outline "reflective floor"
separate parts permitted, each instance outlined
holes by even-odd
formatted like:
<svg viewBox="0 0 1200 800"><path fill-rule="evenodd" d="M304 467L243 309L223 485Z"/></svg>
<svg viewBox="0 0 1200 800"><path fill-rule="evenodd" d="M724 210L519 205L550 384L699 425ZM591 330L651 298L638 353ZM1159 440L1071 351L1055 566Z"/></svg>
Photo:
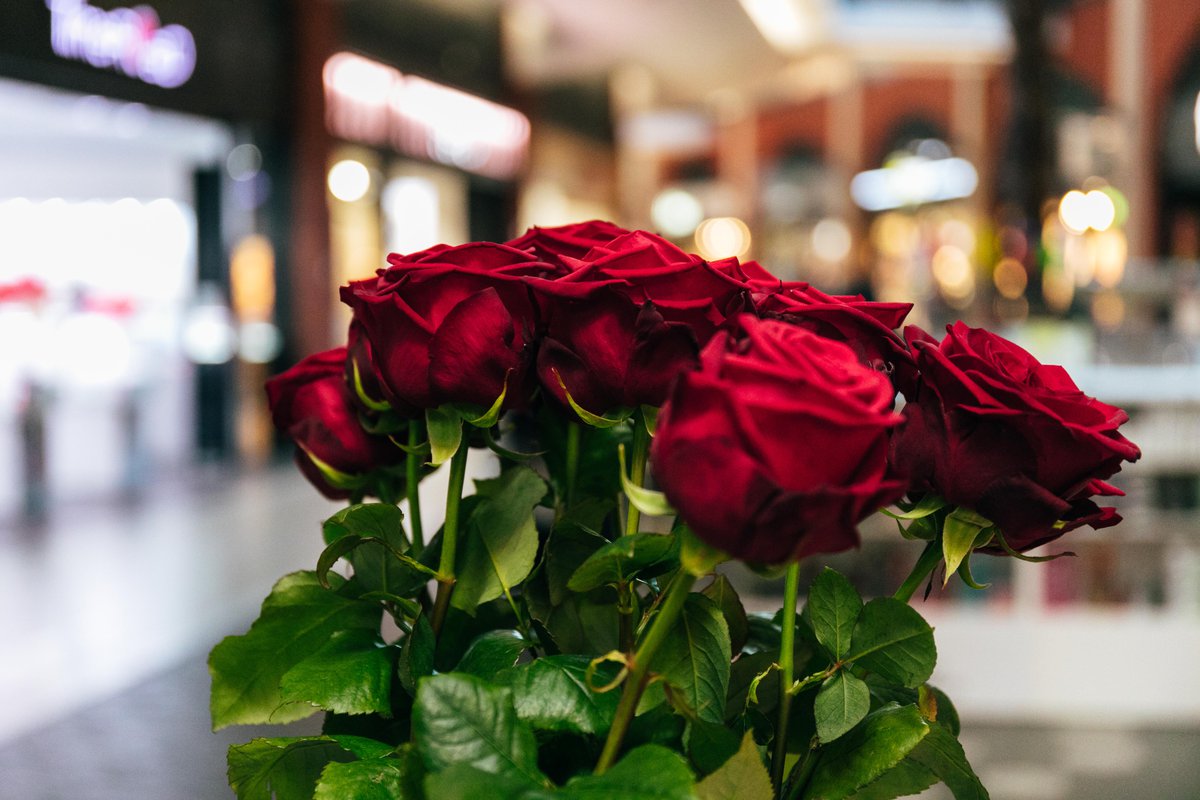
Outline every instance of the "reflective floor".
<svg viewBox="0 0 1200 800"><path fill-rule="evenodd" d="M318 523L332 508L288 467L256 474L198 473L166 483L146 499L119 506L63 508L41 527L7 523L0 531L0 640L5 643L0 675L0 797L27 800L202 800L232 797L224 781L226 746L260 735L292 734L317 727L315 721L286 728L238 728L211 734L208 722L206 652L221 636L244 631L274 579L289 571L313 566L320 548ZM963 744L995 800L1189 800L1200 796L1200 723L1074 728L964 715ZM948 653L956 644L938 641ZM949 798L935 789L928 797Z"/></svg>

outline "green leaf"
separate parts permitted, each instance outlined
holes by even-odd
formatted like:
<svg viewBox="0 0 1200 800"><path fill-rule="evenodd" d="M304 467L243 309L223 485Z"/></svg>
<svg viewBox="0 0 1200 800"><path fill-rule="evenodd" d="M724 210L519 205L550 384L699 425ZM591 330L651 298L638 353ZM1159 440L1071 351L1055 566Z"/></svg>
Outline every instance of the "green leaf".
<svg viewBox="0 0 1200 800"><path fill-rule="evenodd" d="M738 752L741 741L741 731L728 727L724 724L716 724L702 720L696 719L688 721L684 737L685 751L691 763L700 775L707 775L717 770Z"/></svg>
<svg viewBox="0 0 1200 800"><path fill-rule="evenodd" d="M462 438L462 419L457 410L450 408L426 409L426 426L431 450L429 463L433 466L439 466L449 460L459 449Z"/></svg>
<svg viewBox="0 0 1200 800"><path fill-rule="evenodd" d="M436 772L456 764L468 764L484 771L501 775L520 775L537 785L546 780L537 769L537 747L532 730L517 718L510 689L493 687L473 676L452 673L425 678L420 681L413 711L412 734L427 769Z"/></svg>
<svg viewBox="0 0 1200 800"><path fill-rule="evenodd" d="M662 676L683 699L698 719L719 724L724 722L724 705L729 683L731 651L728 627L721 612L709 598L695 593L688 595L680 619L667 635L651 664L651 670Z"/></svg>
<svg viewBox="0 0 1200 800"><path fill-rule="evenodd" d="M408 555L409 545L402 525L403 513L393 504L374 503L353 505L334 514L323 525L324 537L330 544L318 563L318 576L322 577L338 558L345 556L353 568L355 581L365 592L381 592L402 597L412 596L423 589L434 572Z"/></svg>
<svg viewBox="0 0 1200 800"><path fill-rule="evenodd" d="M325 767L311 800L423 800L422 781L424 770L411 745L405 745L395 757L376 758L346 763L333 762Z"/></svg>
<svg viewBox="0 0 1200 800"><path fill-rule="evenodd" d="M457 764L437 773L427 775L424 782L425 797L431 800L479 800L483 798L502 798L506 800L539 800L560 797L557 793L544 790L538 784L519 774L496 775L466 764Z"/></svg>
<svg viewBox="0 0 1200 800"><path fill-rule="evenodd" d="M844 660L858 665L888 680L913 688L928 680L936 663L936 652L932 629L916 611L906 604L891 598L876 598L864 606L852 636L852 651Z"/></svg>
<svg viewBox="0 0 1200 800"><path fill-rule="evenodd" d="M511 687L513 703L519 718L537 730L566 731L587 734L599 734L607 731L611 724L619 699L619 692L596 693L589 688L586 675L590 661L585 655L554 655L540 658L510 670L499 679ZM602 684L611 677L611 670L605 669L605 675L597 676L597 682Z"/></svg>
<svg viewBox="0 0 1200 800"><path fill-rule="evenodd" d="M546 483L528 467L514 467L504 472L499 478L477 482L478 493L483 496L470 515L465 540L460 542L456 569L458 581L451 601L453 606L470 613L479 605L506 594L527 577L534 567L538 548L538 535L534 519L534 510L546 493Z"/></svg>
<svg viewBox="0 0 1200 800"><path fill-rule="evenodd" d="M573 592L587 592L605 585L626 582L641 574L650 577L663 573L678 563L679 542L676 536L649 533L637 533L624 536L602 546L584 561L569 579L566 587Z"/></svg>
<svg viewBox="0 0 1200 800"><path fill-rule="evenodd" d="M896 513L883 509L883 514L898 520L915 520L927 517L945 507L946 501L938 495L926 494L920 501L908 509L901 508L901 513Z"/></svg>
<svg viewBox="0 0 1200 800"><path fill-rule="evenodd" d="M742 602L727 577L723 575L718 575L701 593L710 599L720 609L729 629L732 653L739 654L747 641L748 635L748 619Z"/></svg>
<svg viewBox="0 0 1200 800"><path fill-rule="evenodd" d="M308 738L297 737L257 738L245 744L231 746L228 753L228 781L239 800L311 800L318 780L326 765L333 761L346 762L355 760L355 755L333 738L324 736Z"/></svg>
<svg viewBox="0 0 1200 800"><path fill-rule="evenodd" d="M743 738L739 750L717 770L700 782L695 789L698 800L774 800L774 795L770 778L751 733L747 732Z"/></svg>
<svg viewBox="0 0 1200 800"><path fill-rule="evenodd" d="M745 653L732 663L730 682L726 703L726 723L729 724L746 711L750 687L758 676L771 669L776 660L776 654L768 652ZM766 713L772 712L778 704L778 681L764 683L760 682L757 686L758 705Z"/></svg>
<svg viewBox="0 0 1200 800"><path fill-rule="evenodd" d="M945 518L942 531L943 536L942 540L943 556L945 563L944 585L958 568L960 564L974 549L977 538L985 531L994 526L989 520L963 507L958 507Z"/></svg>
<svg viewBox="0 0 1200 800"><path fill-rule="evenodd" d="M863 606L862 600L858 593L845 577L827 567L814 580L810 589L807 606L808 616L817 639L836 660L843 658L850 649L852 635Z"/></svg>
<svg viewBox="0 0 1200 800"><path fill-rule="evenodd" d="M467 673L486 680L492 680L499 672L513 667L520 655L529 645L516 630L501 629L486 632L475 638L455 668L456 672Z"/></svg>
<svg viewBox="0 0 1200 800"><path fill-rule="evenodd" d="M957 737L961 727L958 712L950 699L942 690L927 684L924 688L932 698L933 706L936 711L936 721Z"/></svg>
<svg viewBox="0 0 1200 800"><path fill-rule="evenodd" d="M420 678L433 674L436 637L426 614L421 613L414 620L410 633L404 638L397 666L397 674L402 687L410 694L415 695L417 685Z"/></svg>
<svg viewBox="0 0 1200 800"><path fill-rule="evenodd" d="M803 795L804 800L842 800L878 778L907 756L929 732L930 728L922 718L916 706L887 706L867 716L863 723L821 750L818 761Z"/></svg>
<svg viewBox="0 0 1200 800"><path fill-rule="evenodd" d="M326 644L288 670L280 680L280 693L283 703L310 704L317 708L343 714L360 714L375 713L387 717L391 715L391 687L393 668L392 652L383 646L376 632L364 629L354 629L335 633Z"/></svg>
<svg viewBox="0 0 1200 800"><path fill-rule="evenodd" d="M939 782L939 778L922 765L909 758L905 758L878 778L860 789L853 796L853 800L891 800L901 797L918 794Z"/></svg>
<svg viewBox="0 0 1200 800"><path fill-rule="evenodd" d="M566 800L623 800L630 797L639 800L695 800L692 772L683 758L665 747L649 744L632 750L607 772L599 776L589 775L574 778L554 796Z"/></svg>
<svg viewBox="0 0 1200 800"><path fill-rule="evenodd" d="M938 725L931 725L928 734L909 755L910 759L925 767L945 782L957 800L988 800L988 794L968 762L961 745L948 728Z"/></svg>
<svg viewBox="0 0 1200 800"><path fill-rule="evenodd" d="M214 731L230 725L293 721L312 714L313 708L295 705L275 714L284 700L279 683L286 672L325 645L335 633L357 629L378 633L381 614L379 605L343 596L335 590L344 583L339 576L334 583L335 589L327 589L321 586L314 572L305 571L291 574L281 579L263 603L260 616L245 635L225 637L211 652L208 663L212 681L210 704Z"/></svg>
<svg viewBox="0 0 1200 800"><path fill-rule="evenodd" d="M619 445L618 455L622 488L630 503L644 514L655 516L673 516L678 514L670 504L664 493L646 488L633 483L628 477L625 454L624 445Z"/></svg>
<svg viewBox="0 0 1200 800"><path fill-rule="evenodd" d="M618 648L618 614L612 589L600 589L584 594L572 592L566 587L570 578L595 550L608 544L607 540L586 526L570 521L560 521L552 531L546 543L544 559L536 578L527 582L523 588L523 594L531 616L545 628L554 647L563 652L597 655ZM606 433L588 430L585 434Z"/></svg>
<svg viewBox="0 0 1200 800"><path fill-rule="evenodd" d="M825 681L815 698L814 711L817 735L823 745L835 740L850 730L865 717L870 709L870 691L864 682L847 671L841 670Z"/></svg>

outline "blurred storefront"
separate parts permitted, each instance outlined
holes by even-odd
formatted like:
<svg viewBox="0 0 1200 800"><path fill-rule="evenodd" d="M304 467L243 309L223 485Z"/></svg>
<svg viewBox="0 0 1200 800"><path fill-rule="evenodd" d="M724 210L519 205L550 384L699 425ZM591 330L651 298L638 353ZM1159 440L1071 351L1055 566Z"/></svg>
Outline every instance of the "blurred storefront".
<svg viewBox="0 0 1200 800"><path fill-rule="evenodd" d="M369 1L335 6L323 3L326 24L335 34L310 37L312 64L319 58L322 93L302 123L322 126L322 143L301 155L311 163L300 169L312 177L319 157L323 176L319 199L315 181L308 180L309 202L297 215L314 223L325 214L330 258L326 281L310 288L321 295L310 302L325 304L326 329L303 332L301 348L314 349L318 335L333 343L344 341L348 315L337 299L337 287L385 266L388 252L410 253L440 243L455 244L478 239L504 240L511 235L519 179L528 162L531 125L526 115L502 102L508 100L500 58L500 12L461 18L431 3L393 4ZM312 28L313 22L300 19L301 27Z"/></svg>
<svg viewBox="0 0 1200 800"><path fill-rule="evenodd" d="M227 456L247 437L264 439L238 419L237 372L247 365L261 371L280 349L275 319L274 262L284 226L279 211L284 155L276 136L282 86L282 18L274 3L160 1L130 9L121 3L80 0L13 0L4 5L0 37L0 327L7 345L0 349L0 517L23 510L36 516L51 504L134 493L152 475L202 455Z"/></svg>

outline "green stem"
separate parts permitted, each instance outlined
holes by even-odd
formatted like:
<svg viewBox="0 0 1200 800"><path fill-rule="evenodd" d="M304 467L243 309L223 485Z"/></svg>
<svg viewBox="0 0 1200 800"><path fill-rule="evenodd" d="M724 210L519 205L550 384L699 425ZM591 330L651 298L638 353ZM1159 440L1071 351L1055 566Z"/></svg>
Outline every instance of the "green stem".
<svg viewBox="0 0 1200 800"><path fill-rule="evenodd" d="M445 518L441 546L439 573L443 577L438 580L438 586L431 626L435 634L439 633L449 607L450 597L456 582L455 573L456 553L459 528L459 511L464 483L468 450L466 442L462 442L451 459Z"/></svg>
<svg viewBox="0 0 1200 800"><path fill-rule="evenodd" d="M566 456L566 506L569 507L573 503L577 482L580 454L580 447L582 428L580 424L572 421L567 423Z"/></svg>
<svg viewBox="0 0 1200 800"><path fill-rule="evenodd" d="M780 668L780 688L779 719L775 735L775 749L772 761L772 776L776 796L781 796L787 748L787 736L792 696L792 686L794 679L794 643L799 576L799 562L790 564L786 573L784 603L782 610L782 629L779 660Z"/></svg>
<svg viewBox="0 0 1200 800"><path fill-rule="evenodd" d="M410 526L414 550L419 554L424 548L424 539L420 507L419 487L422 457L410 450L406 458L406 490L409 507ZM408 427L408 444L411 449L417 448L422 442L424 433L422 424L416 420L410 420Z"/></svg>
<svg viewBox="0 0 1200 800"><path fill-rule="evenodd" d="M938 538L928 543L909 575L894 594L892 598L908 603L917 589L933 571L941 559L942 554Z"/></svg>
<svg viewBox="0 0 1200 800"><path fill-rule="evenodd" d="M650 437L640 410L632 417L633 425L633 437L630 470L630 480L632 484L640 487L644 485L646 463L649 449ZM637 534L640 521L640 512L631 501L628 506L625 530L625 535Z"/></svg>
<svg viewBox="0 0 1200 800"><path fill-rule="evenodd" d="M619 625L618 632L619 650L624 653L632 653L635 645L635 638L633 622L633 617L636 610L637 596L632 585L628 582L622 582L617 585L618 601L617 610L619 615L618 620Z"/></svg>
<svg viewBox="0 0 1200 800"><path fill-rule="evenodd" d="M817 764L817 740L815 736L810 742L809 746L789 777L786 789L786 800L794 800L801 796L808 783ZM778 797L785 797L783 793Z"/></svg>
<svg viewBox="0 0 1200 800"><path fill-rule="evenodd" d="M625 682L617 709L601 755L595 769L595 774L602 774L612 766L616 759L643 693L649 682L649 668L655 654L676 623L692 586L697 578L681 569L666 589L662 605L640 644L630 660L630 672Z"/></svg>

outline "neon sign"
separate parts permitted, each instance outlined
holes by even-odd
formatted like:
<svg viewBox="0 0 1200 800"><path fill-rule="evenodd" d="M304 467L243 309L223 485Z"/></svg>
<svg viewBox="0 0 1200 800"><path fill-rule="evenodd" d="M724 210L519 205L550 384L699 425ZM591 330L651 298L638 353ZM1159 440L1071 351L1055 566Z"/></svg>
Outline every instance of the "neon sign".
<svg viewBox="0 0 1200 800"><path fill-rule="evenodd" d="M161 26L157 13L151 7L118 8L108 11L90 6L86 0L44 0L51 15L51 46L57 56L84 62L101 69L109 69L152 85L168 88L175 88L185 83L193 74L196 64L195 38L187 28L176 24Z"/></svg>

